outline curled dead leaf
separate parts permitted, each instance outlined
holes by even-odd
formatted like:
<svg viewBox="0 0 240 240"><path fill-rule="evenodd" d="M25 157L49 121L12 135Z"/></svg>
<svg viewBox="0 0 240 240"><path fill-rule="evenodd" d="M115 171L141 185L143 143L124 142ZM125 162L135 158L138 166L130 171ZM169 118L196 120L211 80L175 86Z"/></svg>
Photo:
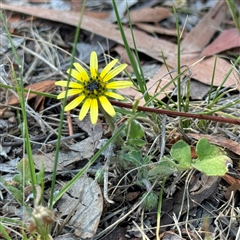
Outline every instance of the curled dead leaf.
<svg viewBox="0 0 240 240"><path fill-rule="evenodd" d="M39 82L32 84L29 85L24 88L26 90L30 90L38 92L48 93L52 91L55 87L55 80L44 80L46 81ZM45 97L44 96L40 96L34 93L25 92L24 95L25 99L28 100L35 98L36 98L34 105L34 109L36 110L37 109L42 110ZM16 105L20 103L19 100L18 96L12 95L8 100L6 104L4 105L8 105L11 106ZM2 116L2 118L4 117L4 113L7 109L7 107L2 107L0 110L0 119Z"/></svg>

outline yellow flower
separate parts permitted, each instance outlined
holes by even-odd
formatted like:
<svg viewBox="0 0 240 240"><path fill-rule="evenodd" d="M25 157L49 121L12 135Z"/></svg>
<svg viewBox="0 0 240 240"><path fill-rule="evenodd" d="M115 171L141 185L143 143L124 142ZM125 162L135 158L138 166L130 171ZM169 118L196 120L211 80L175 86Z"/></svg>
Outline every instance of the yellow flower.
<svg viewBox="0 0 240 240"><path fill-rule="evenodd" d="M114 117L116 113L113 107L109 101L108 97L114 98L123 101L124 97L113 91L117 89L121 89L129 87L133 85L131 81L115 81L113 78L122 71L126 68L127 64L121 64L114 68L113 67L119 61L116 59L112 60L99 74L98 69L98 60L97 55L95 51L93 51L90 56L90 74L78 63L73 63L75 69L70 70L69 68L66 72L76 79L76 82L70 82L69 86L67 81L60 80L55 83L58 86L67 87L67 84L70 88L67 92L67 97L75 95L79 95L75 99L65 106L64 110L67 111L71 110L75 108L80 104L83 103L80 111L79 118L81 121L86 115L90 109L90 117L92 124L96 124L98 117L98 107L100 103L103 108L110 116ZM65 97L66 91L62 91L57 97L58 99L62 99Z"/></svg>

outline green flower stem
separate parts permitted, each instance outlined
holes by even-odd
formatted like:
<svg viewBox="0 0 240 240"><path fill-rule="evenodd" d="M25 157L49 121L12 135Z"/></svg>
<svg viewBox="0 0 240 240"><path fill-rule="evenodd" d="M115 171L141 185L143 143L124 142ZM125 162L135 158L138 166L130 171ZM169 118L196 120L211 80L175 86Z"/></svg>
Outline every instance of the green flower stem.
<svg viewBox="0 0 240 240"><path fill-rule="evenodd" d="M112 133L113 136L118 129L117 125L116 124L113 117L110 116L104 109L101 104L99 104L99 108L101 112L104 116L106 121L109 126L110 129ZM118 136L115 141L115 144L118 146L122 145L123 142L120 136Z"/></svg>
<svg viewBox="0 0 240 240"><path fill-rule="evenodd" d="M116 128L116 125L113 118L105 111L101 104L99 104L99 108L102 114L104 115L105 119L109 126L112 133L113 134Z"/></svg>

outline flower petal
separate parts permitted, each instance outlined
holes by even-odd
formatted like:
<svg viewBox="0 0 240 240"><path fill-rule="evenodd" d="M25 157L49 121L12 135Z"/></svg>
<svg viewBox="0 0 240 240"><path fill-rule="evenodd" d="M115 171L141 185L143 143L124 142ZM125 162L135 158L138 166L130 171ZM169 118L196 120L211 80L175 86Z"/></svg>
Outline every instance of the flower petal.
<svg viewBox="0 0 240 240"><path fill-rule="evenodd" d="M81 108L79 116L79 120L83 120L83 119L86 115L89 110L89 109L91 105L92 100L91 98L87 98L83 104L82 108Z"/></svg>
<svg viewBox="0 0 240 240"><path fill-rule="evenodd" d="M106 88L109 89L120 89L129 87L133 86L133 83L130 81L114 81L112 82L111 82L107 84L106 83Z"/></svg>
<svg viewBox="0 0 240 240"><path fill-rule="evenodd" d="M105 92L105 94L106 96L120 100L124 100L125 98L119 94L118 94L114 92Z"/></svg>
<svg viewBox="0 0 240 240"><path fill-rule="evenodd" d="M77 94L82 93L82 89L69 89L67 92L67 97L72 96ZM67 91L64 91L60 93L57 97L57 99L61 99L65 98L66 92Z"/></svg>
<svg viewBox="0 0 240 240"><path fill-rule="evenodd" d="M90 117L92 124L96 124L97 123L98 115L98 103L97 99L92 99L91 105L90 108Z"/></svg>
<svg viewBox="0 0 240 240"><path fill-rule="evenodd" d="M109 101L105 96L100 96L99 99L100 102L105 111L111 116L113 117L117 114L116 113L113 107Z"/></svg>
<svg viewBox="0 0 240 240"><path fill-rule="evenodd" d="M77 80L80 80L78 81L82 82L86 81L85 75L81 74L81 73L74 69L72 69L71 72L71 76ZM69 68L66 72L69 74L70 74L70 70Z"/></svg>
<svg viewBox="0 0 240 240"><path fill-rule="evenodd" d="M77 70L82 76L83 79L85 80L89 80L89 78L88 74L84 68L78 63L73 63L74 66Z"/></svg>
<svg viewBox="0 0 240 240"><path fill-rule="evenodd" d="M96 79L98 72L98 59L97 55L95 51L92 51L90 57L90 69L91 75L93 79Z"/></svg>
<svg viewBox="0 0 240 240"><path fill-rule="evenodd" d="M113 78L121 72L127 67L127 64L121 64L119 65L115 68L111 70L111 71L107 73L103 79L104 82L106 82Z"/></svg>
<svg viewBox="0 0 240 240"><path fill-rule="evenodd" d="M69 104L65 106L64 111L68 111L73 109L77 107L77 106L81 104L81 103L85 98L86 96L83 94L79 96L70 102Z"/></svg>
<svg viewBox="0 0 240 240"><path fill-rule="evenodd" d="M71 88L77 88L82 89L83 85L82 87L82 84L75 82L69 82L69 83L68 85L68 81L64 81L63 80L55 82L55 85L64 87L68 87L67 86Z"/></svg>
<svg viewBox="0 0 240 240"><path fill-rule="evenodd" d="M113 60L109 63L107 64L105 68L101 71L100 76L102 78L106 77L105 76L113 67L118 61L118 59L115 59Z"/></svg>

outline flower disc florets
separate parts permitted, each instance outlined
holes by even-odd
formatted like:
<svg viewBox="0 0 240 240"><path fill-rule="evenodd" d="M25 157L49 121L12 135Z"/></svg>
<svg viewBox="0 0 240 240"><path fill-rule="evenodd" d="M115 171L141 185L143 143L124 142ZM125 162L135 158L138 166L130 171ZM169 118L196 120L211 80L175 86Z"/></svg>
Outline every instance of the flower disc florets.
<svg viewBox="0 0 240 240"><path fill-rule="evenodd" d="M84 88L83 92L84 92L86 96L91 97L91 98L98 97L104 94L104 92L106 89L105 84L103 83L99 77L95 78L97 79L91 79L85 83L84 84Z"/></svg>
<svg viewBox="0 0 240 240"><path fill-rule="evenodd" d="M124 97L113 91L115 90L129 87L133 85L131 81L115 81L113 78L122 71L126 68L127 64L119 64L117 67L113 68L117 63L119 61L116 59L112 60L99 74L98 69L98 60L96 52L92 51L90 58L90 74L78 63L73 64L76 69L68 69L67 71L71 76L77 80L77 82L70 82L68 85L68 81L59 81L54 84L64 87L69 87L68 91L64 91L58 95L57 99L63 99L67 94L67 97L77 95L77 97L67 105L64 109L66 111L72 110L80 104L83 103L80 111L79 118L81 121L85 116L90 109L90 116L92 124L96 124L98 116L98 104L101 104L104 110L112 117L116 114L114 109L110 102L109 103L108 97L114 98L123 101Z"/></svg>

